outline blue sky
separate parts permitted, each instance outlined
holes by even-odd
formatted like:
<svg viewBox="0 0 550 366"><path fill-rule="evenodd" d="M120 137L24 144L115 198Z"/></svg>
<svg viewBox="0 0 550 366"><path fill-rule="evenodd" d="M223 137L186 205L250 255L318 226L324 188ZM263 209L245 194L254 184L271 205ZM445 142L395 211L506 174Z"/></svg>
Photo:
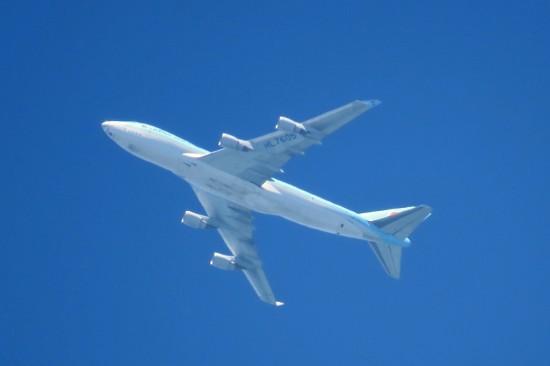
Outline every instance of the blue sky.
<svg viewBox="0 0 550 366"><path fill-rule="evenodd" d="M548 249L550 128L549 5L546 1L404 2L198 2L35 2L4 1L0 5L2 164L0 276L0 365L188 364L267 365L313 364L460 365L468 364L541 365L550 364L550 318ZM184 210L203 211L190 188L176 177L126 153L105 136L99 125L104 120L138 120L156 125L212 151L223 131L247 139L272 131L280 114L301 121L356 99L381 99L384 103L287 165L281 179L359 212L425 203L435 208L432 217L412 236L413 246L404 253L401 281L389 280L365 243L309 230L278 218L257 215L256 241L274 291L287 305L279 310L259 302L242 275L216 270L207 265L213 251L226 251L217 233L196 231L178 224Z"/></svg>

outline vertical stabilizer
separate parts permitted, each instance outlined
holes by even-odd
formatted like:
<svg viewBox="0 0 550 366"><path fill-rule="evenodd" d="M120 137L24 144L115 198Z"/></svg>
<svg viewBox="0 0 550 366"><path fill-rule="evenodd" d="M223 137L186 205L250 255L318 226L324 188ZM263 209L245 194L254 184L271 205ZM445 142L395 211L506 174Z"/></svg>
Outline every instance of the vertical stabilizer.
<svg viewBox="0 0 550 366"><path fill-rule="evenodd" d="M402 247L383 244L381 244L374 242L369 242L370 245L375 254L388 275L389 276L395 279L399 279L400 275L401 259Z"/></svg>

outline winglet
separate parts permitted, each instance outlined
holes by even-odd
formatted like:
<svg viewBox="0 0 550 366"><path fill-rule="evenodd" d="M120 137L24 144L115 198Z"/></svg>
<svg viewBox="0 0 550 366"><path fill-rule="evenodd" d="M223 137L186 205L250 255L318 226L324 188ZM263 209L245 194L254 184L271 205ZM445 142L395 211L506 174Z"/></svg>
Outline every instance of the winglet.
<svg viewBox="0 0 550 366"><path fill-rule="evenodd" d="M285 304L282 302L276 301L275 304L277 307L283 306Z"/></svg>

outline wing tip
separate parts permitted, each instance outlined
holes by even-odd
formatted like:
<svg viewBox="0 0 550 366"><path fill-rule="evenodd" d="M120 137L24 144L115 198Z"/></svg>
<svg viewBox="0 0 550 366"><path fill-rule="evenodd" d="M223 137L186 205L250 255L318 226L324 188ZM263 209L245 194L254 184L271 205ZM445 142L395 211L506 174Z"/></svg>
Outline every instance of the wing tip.
<svg viewBox="0 0 550 366"><path fill-rule="evenodd" d="M370 109L371 108L373 108L381 104L382 102L379 100L374 99L372 100L368 100L360 101L362 100L357 100L356 103L359 103Z"/></svg>

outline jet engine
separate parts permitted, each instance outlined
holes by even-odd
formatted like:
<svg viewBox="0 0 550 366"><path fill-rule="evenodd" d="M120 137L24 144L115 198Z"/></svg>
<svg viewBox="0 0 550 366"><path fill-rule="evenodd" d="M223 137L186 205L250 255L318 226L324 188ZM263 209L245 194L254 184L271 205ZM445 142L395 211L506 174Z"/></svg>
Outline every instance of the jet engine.
<svg viewBox="0 0 550 366"><path fill-rule="evenodd" d="M224 270L231 270L233 271L239 269L239 268L235 261L235 257L233 256L223 255L219 253L215 252L210 262L210 265L217 268Z"/></svg>
<svg viewBox="0 0 550 366"><path fill-rule="evenodd" d="M249 151L253 150L252 144L248 141L244 140L241 140L231 135L224 133L223 133L219 142L218 145L225 148L228 148L241 151Z"/></svg>
<svg viewBox="0 0 550 366"><path fill-rule="evenodd" d="M277 126L276 124L276 129L284 131L292 132L296 133L305 134L306 130L303 124L293 121L290 119L281 116L279 119Z"/></svg>
<svg viewBox="0 0 550 366"><path fill-rule="evenodd" d="M190 211L186 211L181 221L184 224L195 229L204 229L208 227L208 219L210 219L206 216L200 215Z"/></svg>

